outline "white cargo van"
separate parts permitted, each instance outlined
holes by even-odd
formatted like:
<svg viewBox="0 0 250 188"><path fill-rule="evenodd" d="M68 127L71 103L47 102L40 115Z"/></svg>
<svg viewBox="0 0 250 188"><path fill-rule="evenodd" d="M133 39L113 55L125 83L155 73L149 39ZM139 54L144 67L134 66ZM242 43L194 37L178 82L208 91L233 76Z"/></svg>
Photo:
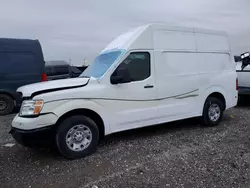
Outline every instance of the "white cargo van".
<svg viewBox="0 0 250 188"><path fill-rule="evenodd" d="M88 68L82 74L79 78L59 80L25 86L18 89L24 99L19 113L13 120L11 133L18 142L24 145L28 145L38 139L47 139L47 136L37 137L52 131L58 149L62 155L68 158L82 157L91 154L96 150L99 138L116 132L193 117L202 117L203 123L208 126L214 126L219 123L225 110L237 104L237 76L227 36L224 32L212 31L200 29L179 27L172 27L161 24L152 24L136 28L118 37L106 47Z"/></svg>

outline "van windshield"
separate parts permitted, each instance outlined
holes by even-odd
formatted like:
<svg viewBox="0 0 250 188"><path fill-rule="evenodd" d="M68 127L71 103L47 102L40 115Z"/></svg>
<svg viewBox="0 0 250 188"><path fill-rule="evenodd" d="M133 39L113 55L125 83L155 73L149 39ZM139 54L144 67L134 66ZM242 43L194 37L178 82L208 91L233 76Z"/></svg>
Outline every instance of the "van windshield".
<svg viewBox="0 0 250 188"><path fill-rule="evenodd" d="M119 51L114 51L105 53L100 55L95 58L94 62L90 64L90 66L78 77L90 77L99 78L105 74L106 72L111 66L118 58L122 53L123 51L121 50L117 50Z"/></svg>

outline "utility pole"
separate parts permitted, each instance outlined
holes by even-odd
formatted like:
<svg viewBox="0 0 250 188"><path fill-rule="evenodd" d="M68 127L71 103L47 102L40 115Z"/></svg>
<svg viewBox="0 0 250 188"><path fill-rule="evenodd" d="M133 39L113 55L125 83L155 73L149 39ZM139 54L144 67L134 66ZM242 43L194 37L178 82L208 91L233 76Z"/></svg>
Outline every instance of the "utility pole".
<svg viewBox="0 0 250 188"><path fill-rule="evenodd" d="M84 60L83 65L86 66L87 61L86 61L85 57Z"/></svg>
<svg viewBox="0 0 250 188"><path fill-rule="evenodd" d="M69 65L72 66L71 61L71 54L70 52L69 59Z"/></svg>

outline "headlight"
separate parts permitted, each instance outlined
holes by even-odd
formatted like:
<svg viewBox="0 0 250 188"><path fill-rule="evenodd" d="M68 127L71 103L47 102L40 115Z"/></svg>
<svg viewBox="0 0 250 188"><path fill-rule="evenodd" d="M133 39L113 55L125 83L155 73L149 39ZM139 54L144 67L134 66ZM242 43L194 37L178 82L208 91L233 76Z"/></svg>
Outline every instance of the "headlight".
<svg viewBox="0 0 250 188"><path fill-rule="evenodd" d="M43 107L44 103L44 101L42 100L26 100L28 101L23 101L20 111L19 115L22 116L29 116L38 115L41 111Z"/></svg>

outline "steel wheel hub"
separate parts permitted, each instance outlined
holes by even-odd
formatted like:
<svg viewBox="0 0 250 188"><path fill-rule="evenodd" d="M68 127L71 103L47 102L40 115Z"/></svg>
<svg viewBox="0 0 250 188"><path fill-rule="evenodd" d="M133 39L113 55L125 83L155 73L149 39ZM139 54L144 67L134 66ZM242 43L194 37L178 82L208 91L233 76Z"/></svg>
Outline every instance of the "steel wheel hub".
<svg viewBox="0 0 250 188"><path fill-rule="evenodd" d="M211 104L208 110L208 113L210 120L215 122L216 121L220 118L221 112L219 105L215 104Z"/></svg>
<svg viewBox="0 0 250 188"><path fill-rule="evenodd" d="M90 129L85 125L75 125L67 132L66 139L67 146L68 146L70 150L75 151L82 151L86 149L90 144L92 140L92 133Z"/></svg>
<svg viewBox="0 0 250 188"><path fill-rule="evenodd" d="M77 131L76 134L75 132L73 136L75 140L79 142L83 140L84 137L83 132Z"/></svg>
<svg viewBox="0 0 250 188"><path fill-rule="evenodd" d="M5 101L0 100L0 110L5 110L7 107L7 105Z"/></svg>

